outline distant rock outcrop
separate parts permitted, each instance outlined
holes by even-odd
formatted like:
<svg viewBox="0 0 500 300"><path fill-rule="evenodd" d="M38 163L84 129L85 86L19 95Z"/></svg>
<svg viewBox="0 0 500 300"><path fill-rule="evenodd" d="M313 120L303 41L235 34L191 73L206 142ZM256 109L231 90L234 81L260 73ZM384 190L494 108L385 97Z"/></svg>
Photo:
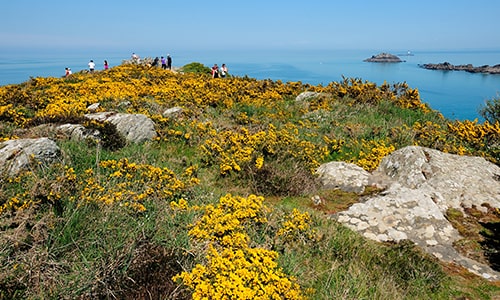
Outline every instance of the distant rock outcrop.
<svg viewBox="0 0 500 300"><path fill-rule="evenodd" d="M421 67L427 69L433 70L454 71L464 71L472 73L481 73L496 74L500 74L500 64L492 66L486 65L475 67L471 64L461 65L454 65L447 62L442 63L434 64L431 63L419 65Z"/></svg>
<svg viewBox="0 0 500 300"><path fill-rule="evenodd" d="M10 140L0 143L0 174L5 174L9 176L16 176L21 172L37 165L49 165L60 160L61 158L61 153L60 149L55 142L47 138L38 138L36 139L22 139Z"/></svg>
<svg viewBox="0 0 500 300"><path fill-rule="evenodd" d="M388 188L377 195L369 196L360 203L353 204L348 210L332 214L333 218L366 237L380 242L410 240L429 253L442 260L459 264L476 274L488 279L500 280L500 273L492 269L487 265L474 261L458 253L453 247L453 243L462 238L458 232L445 217L448 209L453 208L467 214L466 209L472 207L484 212L489 208L500 209L500 167L482 158L454 155L423 147L411 146L396 151L384 158L376 171L369 175L356 168L348 168L342 163L329 163L321 166L318 170L321 182L326 186L334 187L348 191L360 191L360 184L375 182L381 183Z"/></svg>
<svg viewBox="0 0 500 300"><path fill-rule="evenodd" d="M372 62L391 63L395 63L404 62L397 56L392 54L386 53L380 53L380 54L372 56L373 57L363 60L366 62Z"/></svg>

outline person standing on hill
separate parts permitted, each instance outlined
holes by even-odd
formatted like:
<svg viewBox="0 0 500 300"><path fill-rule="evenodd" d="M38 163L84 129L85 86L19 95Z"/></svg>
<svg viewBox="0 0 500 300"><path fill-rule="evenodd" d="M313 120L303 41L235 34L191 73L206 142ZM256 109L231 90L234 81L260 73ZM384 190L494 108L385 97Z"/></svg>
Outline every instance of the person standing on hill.
<svg viewBox="0 0 500 300"><path fill-rule="evenodd" d="M107 60L104 60L104 70L108 70L109 68L109 66Z"/></svg>
<svg viewBox="0 0 500 300"><path fill-rule="evenodd" d="M172 64L172 59L169 53L167 56L167 67L170 71L171 70Z"/></svg>
<svg viewBox="0 0 500 300"><path fill-rule="evenodd" d="M161 58L161 65L162 69L167 69L167 64L166 60L162 55Z"/></svg>
<svg viewBox="0 0 500 300"><path fill-rule="evenodd" d="M228 72L228 69L225 63L223 63L220 69L220 76L221 78L225 78Z"/></svg>
<svg viewBox="0 0 500 300"><path fill-rule="evenodd" d="M139 63L140 59L139 55L137 55L134 51L131 56L132 62L137 63Z"/></svg>
<svg viewBox="0 0 500 300"><path fill-rule="evenodd" d="M90 63L89 61L88 65L90 73L93 73L95 68L95 64L92 59L91 61L90 59Z"/></svg>
<svg viewBox="0 0 500 300"><path fill-rule="evenodd" d="M214 64L214 65L211 70L212 72L212 78L218 78L219 76L219 69L217 64Z"/></svg>

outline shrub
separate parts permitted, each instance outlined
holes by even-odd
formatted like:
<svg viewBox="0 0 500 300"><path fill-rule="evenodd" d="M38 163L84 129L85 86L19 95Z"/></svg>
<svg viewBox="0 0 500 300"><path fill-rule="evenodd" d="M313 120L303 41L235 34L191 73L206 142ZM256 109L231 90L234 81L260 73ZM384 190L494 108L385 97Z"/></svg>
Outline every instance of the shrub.
<svg viewBox="0 0 500 300"><path fill-rule="evenodd" d="M200 63L196 62L192 62L183 66L181 69L182 72L187 73L210 74L211 70L210 68Z"/></svg>
<svg viewBox="0 0 500 300"><path fill-rule="evenodd" d="M266 208L263 204L264 198L252 194L247 198L229 195L221 197L217 205L210 204L202 208L205 214L193 226L189 233L195 242L208 243L205 264L198 264L189 272L183 272L172 279L182 281L184 285L193 291L192 299L305 299L296 278L287 276L277 264L278 252L258 247L252 247L248 230L262 223L266 223L267 219L264 215ZM281 235L292 236L295 231L307 231L309 220L307 215L303 215L294 210L294 215L284 224L284 228L280 231Z"/></svg>
<svg viewBox="0 0 500 300"><path fill-rule="evenodd" d="M484 105L480 107L479 112L479 113L483 118L491 123L500 122L500 97L499 97L488 100L487 100Z"/></svg>

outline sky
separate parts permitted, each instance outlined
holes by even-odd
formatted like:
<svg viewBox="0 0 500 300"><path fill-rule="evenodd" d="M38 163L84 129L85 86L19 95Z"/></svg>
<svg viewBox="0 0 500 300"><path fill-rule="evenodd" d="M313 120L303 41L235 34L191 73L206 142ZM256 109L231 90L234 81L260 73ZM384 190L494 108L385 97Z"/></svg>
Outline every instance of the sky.
<svg viewBox="0 0 500 300"><path fill-rule="evenodd" d="M178 50L259 49L360 49L441 50L500 49L500 17L500 1L494 0L364 0L309 0L305 1L289 0L253 0L249 1L229 0L210 1L206 0L144 0L140 1L120 0L23 0L9 1L3 0L1 6L0 29L0 48L9 49L79 49L84 48L107 49L174 49Z"/></svg>

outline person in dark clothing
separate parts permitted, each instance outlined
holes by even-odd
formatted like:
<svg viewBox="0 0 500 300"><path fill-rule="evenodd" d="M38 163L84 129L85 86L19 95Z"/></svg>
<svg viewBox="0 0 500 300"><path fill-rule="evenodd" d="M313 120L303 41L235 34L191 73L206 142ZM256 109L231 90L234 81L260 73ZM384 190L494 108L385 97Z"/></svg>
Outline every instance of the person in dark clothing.
<svg viewBox="0 0 500 300"><path fill-rule="evenodd" d="M169 53L167 56L167 67L170 71L171 70L172 64L172 59Z"/></svg>
<svg viewBox="0 0 500 300"><path fill-rule="evenodd" d="M153 62L152 65L154 67L158 66L159 62L159 58L157 57L156 57Z"/></svg>

